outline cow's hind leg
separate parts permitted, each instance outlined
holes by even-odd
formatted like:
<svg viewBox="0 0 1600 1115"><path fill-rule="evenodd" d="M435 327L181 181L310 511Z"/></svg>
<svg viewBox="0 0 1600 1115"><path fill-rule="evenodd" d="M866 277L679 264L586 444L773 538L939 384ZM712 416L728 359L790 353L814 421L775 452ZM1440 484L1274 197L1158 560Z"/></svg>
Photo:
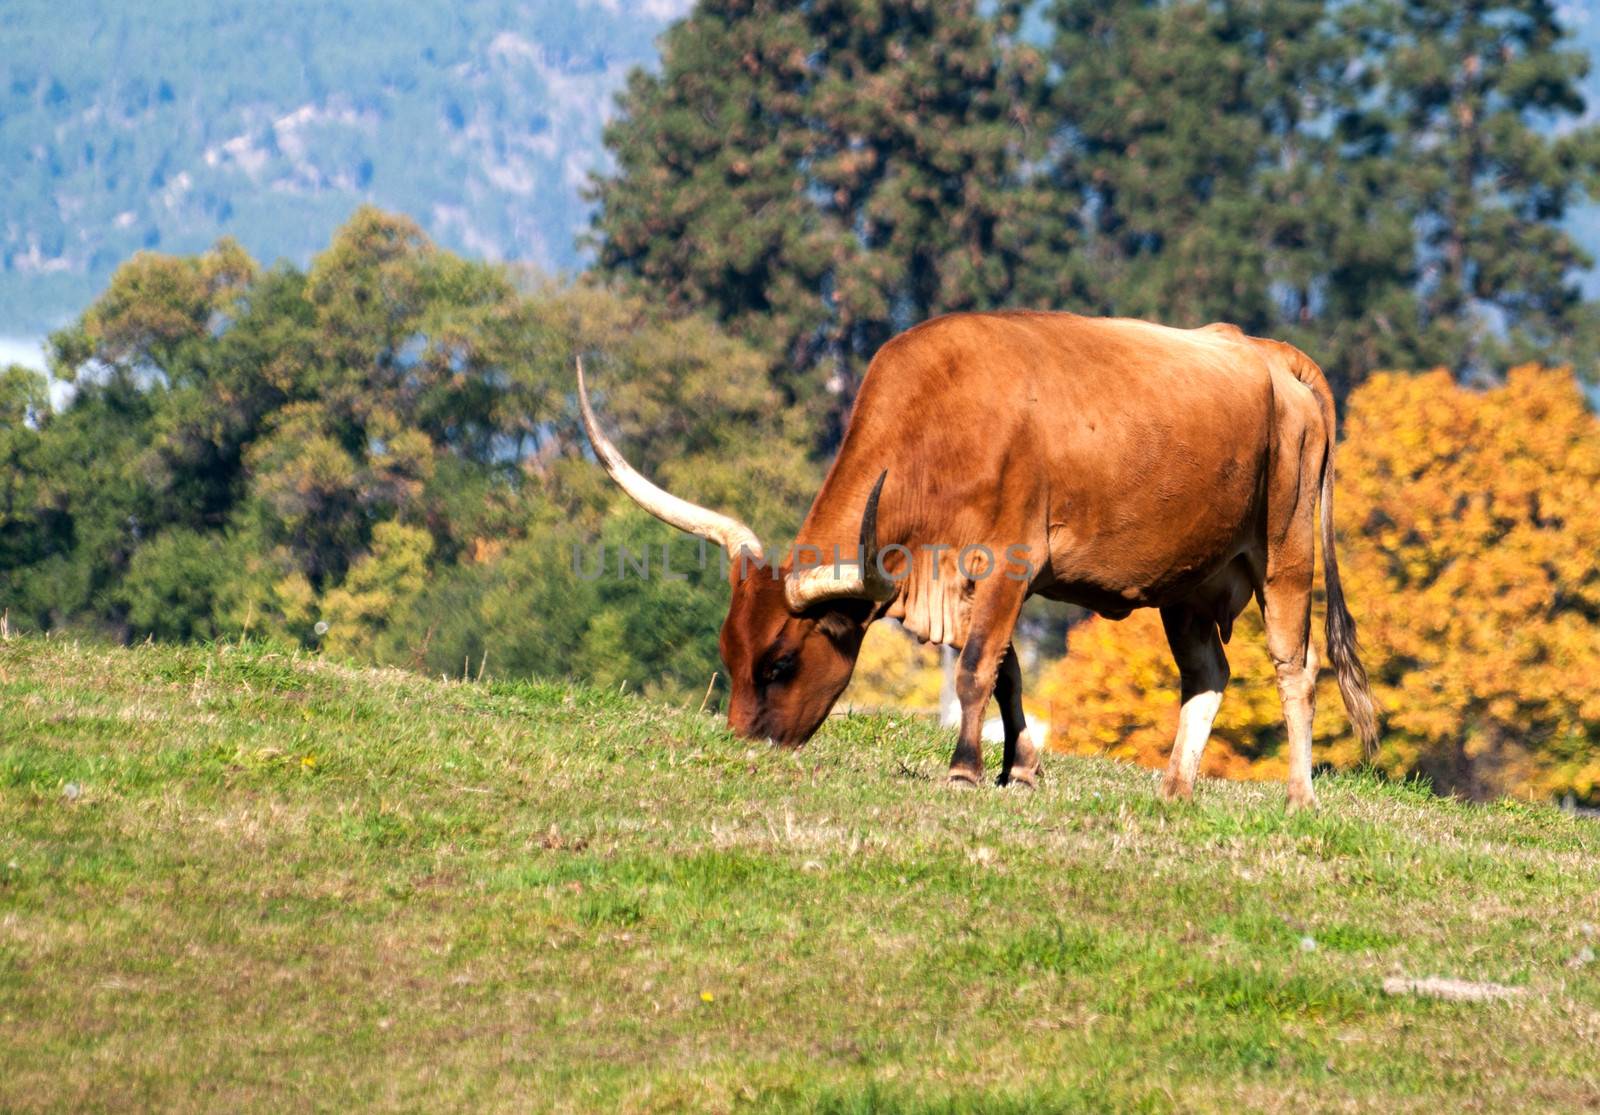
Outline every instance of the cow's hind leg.
<svg viewBox="0 0 1600 1115"><path fill-rule="evenodd" d="M1180 674L1182 702L1177 733L1162 788L1163 796L1169 799L1191 799L1202 756L1230 673L1214 614L1178 604L1161 608L1163 626Z"/></svg>
<svg viewBox="0 0 1600 1115"><path fill-rule="evenodd" d="M1315 806L1311 776L1316 657L1309 635L1314 579L1316 526L1315 509L1326 447L1319 422L1308 422L1298 456L1285 455L1276 470L1269 489L1264 574L1259 591L1268 648L1275 668L1288 734L1288 800L1291 810Z"/></svg>
<svg viewBox="0 0 1600 1115"><path fill-rule="evenodd" d="M1312 741L1317 663L1315 648L1310 637L1310 618L1312 595L1312 571L1309 559L1303 567L1269 580L1262 592L1262 602L1269 653L1273 660L1288 733L1288 801L1291 809L1314 807L1316 803L1312 785Z"/></svg>
<svg viewBox="0 0 1600 1115"><path fill-rule="evenodd" d="M961 719L957 742L948 772L948 781L953 785L979 785L983 778L982 725L990 698L994 692L997 676L998 659L985 632L974 630L969 633L958 660L955 690L961 709Z"/></svg>
<svg viewBox="0 0 1600 1115"><path fill-rule="evenodd" d="M1040 754L1028 731L1022 703L1022 678L1014 643L1008 645L1000 665L994 694L1000 706L1005 734L1004 759L998 782L1001 786L1015 783L1031 787L1036 785L1040 764Z"/></svg>

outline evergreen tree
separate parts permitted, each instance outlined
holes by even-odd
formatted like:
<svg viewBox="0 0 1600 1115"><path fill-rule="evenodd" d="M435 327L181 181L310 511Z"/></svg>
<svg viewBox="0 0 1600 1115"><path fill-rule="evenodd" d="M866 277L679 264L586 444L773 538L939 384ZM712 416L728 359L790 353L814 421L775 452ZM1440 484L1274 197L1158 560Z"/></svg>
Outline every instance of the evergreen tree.
<svg viewBox="0 0 1600 1115"><path fill-rule="evenodd" d="M1349 79L1360 45L1330 24L1323 0L1288 0L1282 3L1059 0L1053 7L1052 55L1060 74L1052 93L1053 124L1061 138L1053 168L1061 205L1075 208L1082 222L1081 252L1061 281L1072 283L1086 311L1144 317L1190 328L1214 320L1232 321L1251 333L1296 340L1324 362L1336 383L1351 378L1349 349L1362 339L1362 324L1388 302L1409 303L1410 230L1404 216L1382 206L1383 177L1329 127L1362 97L1362 83Z"/></svg>
<svg viewBox="0 0 1600 1115"><path fill-rule="evenodd" d="M622 115L605 133L618 170L595 184L600 267L641 280L676 307L705 309L771 354L777 379L794 399L815 400L821 387L832 392L833 434L868 358L895 332L942 311L1006 303L1037 244L1039 196L1024 173L1044 71L1038 52L1015 41L1020 4L1007 1L986 12L976 2L919 0L705 0L665 37L660 74L635 73L621 101Z"/></svg>
<svg viewBox="0 0 1600 1115"><path fill-rule="evenodd" d="M1596 130L1581 127L1552 138L1534 126L1583 111L1576 85L1585 60L1560 46L1562 31L1544 0L1460 5L1437 0L1378 0L1350 6L1315 0L1059 0L1053 6L1052 171L1061 208L1082 227L1076 259L1042 290L1045 299L1189 326L1220 319L1297 343L1318 358L1340 395L1376 368L1444 365L1468 375L1538 352L1568 359L1593 351L1594 327L1571 274L1586 261L1558 223L1573 200L1582 196L1596 167Z"/></svg>
<svg viewBox="0 0 1600 1115"><path fill-rule="evenodd" d="M1550 0L1374 0L1347 13L1347 22L1362 38L1366 56L1379 61L1374 105L1358 118L1390 170L1383 198L1416 228L1418 358L1411 365L1441 364L1465 375L1495 372L1520 359L1590 359L1596 354L1596 323L1592 306L1583 302L1573 271L1592 263L1559 224L1571 205L1589 194L1600 168L1600 126L1571 126L1586 108L1578 85L1589 67L1587 55L1564 44L1566 34Z"/></svg>

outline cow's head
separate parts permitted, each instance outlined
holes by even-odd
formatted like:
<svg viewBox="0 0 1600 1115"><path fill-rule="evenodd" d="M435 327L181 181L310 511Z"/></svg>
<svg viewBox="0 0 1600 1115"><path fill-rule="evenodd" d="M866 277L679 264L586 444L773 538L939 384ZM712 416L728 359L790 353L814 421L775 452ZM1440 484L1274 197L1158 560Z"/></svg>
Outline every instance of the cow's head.
<svg viewBox="0 0 1600 1115"><path fill-rule="evenodd" d="M864 504L856 553L818 555L804 568L768 565L756 534L742 522L681 499L656 486L631 467L599 428L588 399L581 360L578 365L579 400L584 425L598 458L614 480L637 504L672 526L721 545L728 553L732 597L720 638L720 653L728 673L731 696L728 710L730 727L743 737L766 738L784 746L802 745L819 727L850 680L866 626L881 603L893 597L896 586L881 572L876 541L877 507L885 476L881 474Z"/></svg>

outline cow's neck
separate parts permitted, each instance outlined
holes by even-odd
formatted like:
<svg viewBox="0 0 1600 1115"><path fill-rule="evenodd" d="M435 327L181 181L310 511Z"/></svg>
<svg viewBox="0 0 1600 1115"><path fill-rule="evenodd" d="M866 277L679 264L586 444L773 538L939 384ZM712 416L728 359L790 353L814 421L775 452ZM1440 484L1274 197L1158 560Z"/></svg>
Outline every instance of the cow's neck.
<svg viewBox="0 0 1600 1115"><path fill-rule="evenodd" d="M857 491L853 490L858 486L838 483L832 477L819 494L796 537L795 550L805 547L814 547L820 551L825 561L833 561L836 551L841 560L850 561L856 557L859 545L862 514L875 477ZM878 520L880 545L894 540L883 533L887 509L880 505Z"/></svg>

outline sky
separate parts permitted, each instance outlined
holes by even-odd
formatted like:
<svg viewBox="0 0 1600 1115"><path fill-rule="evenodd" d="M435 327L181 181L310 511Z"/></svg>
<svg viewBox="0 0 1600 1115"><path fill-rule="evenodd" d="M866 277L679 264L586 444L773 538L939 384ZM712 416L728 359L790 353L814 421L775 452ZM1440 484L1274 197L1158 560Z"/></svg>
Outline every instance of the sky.
<svg viewBox="0 0 1600 1115"><path fill-rule="evenodd" d="M12 338L0 337L0 366L18 364L41 371L45 370L45 360L41 341L37 339Z"/></svg>

